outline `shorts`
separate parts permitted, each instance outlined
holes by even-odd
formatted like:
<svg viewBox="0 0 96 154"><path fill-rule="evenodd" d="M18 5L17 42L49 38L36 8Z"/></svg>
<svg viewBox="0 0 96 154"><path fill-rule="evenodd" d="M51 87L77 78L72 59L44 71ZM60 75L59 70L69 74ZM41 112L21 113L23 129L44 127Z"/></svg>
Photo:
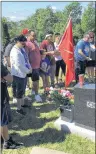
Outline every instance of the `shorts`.
<svg viewBox="0 0 96 154"><path fill-rule="evenodd" d="M39 74L40 69L33 69L32 72L32 77L31 75L32 81L38 81L39 80L39 76L40 72Z"/></svg>
<svg viewBox="0 0 96 154"><path fill-rule="evenodd" d="M11 112L10 106L9 103L5 103L1 108L1 126L5 126L9 124L8 123L12 121Z"/></svg>
<svg viewBox="0 0 96 154"><path fill-rule="evenodd" d="M76 83L79 79L79 74L85 74L86 66L86 61L76 61L75 64L75 73Z"/></svg>
<svg viewBox="0 0 96 154"><path fill-rule="evenodd" d="M86 62L86 67L96 67L96 60L91 60L89 61Z"/></svg>
<svg viewBox="0 0 96 154"><path fill-rule="evenodd" d="M19 77L13 76L13 81L12 85L13 91L13 97L18 98L19 99L23 97L25 91L26 77L25 78L21 78Z"/></svg>

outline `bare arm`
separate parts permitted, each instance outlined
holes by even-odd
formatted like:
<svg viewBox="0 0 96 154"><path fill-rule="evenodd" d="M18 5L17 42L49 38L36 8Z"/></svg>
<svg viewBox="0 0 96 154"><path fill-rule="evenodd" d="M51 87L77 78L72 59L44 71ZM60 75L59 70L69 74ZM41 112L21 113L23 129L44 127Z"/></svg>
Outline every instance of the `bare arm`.
<svg viewBox="0 0 96 154"><path fill-rule="evenodd" d="M55 51L48 51L47 50L46 55L54 55Z"/></svg>
<svg viewBox="0 0 96 154"><path fill-rule="evenodd" d="M5 82L5 80L9 82L12 82L13 80L13 76L12 78L11 73L10 75L7 69L3 64L2 62L1 64L1 81L4 82Z"/></svg>
<svg viewBox="0 0 96 154"><path fill-rule="evenodd" d="M10 57L6 57L8 56L4 57L7 62L9 68L11 66L10 63Z"/></svg>
<svg viewBox="0 0 96 154"><path fill-rule="evenodd" d="M3 79L4 79L8 82L12 82L13 81L13 77L9 74L3 77Z"/></svg>
<svg viewBox="0 0 96 154"><path fill-rule="evenodd" d="M89 60L89 57L88 57L83 53L81 49L79 49L78 52L80 54L87 60Z"/></svg>

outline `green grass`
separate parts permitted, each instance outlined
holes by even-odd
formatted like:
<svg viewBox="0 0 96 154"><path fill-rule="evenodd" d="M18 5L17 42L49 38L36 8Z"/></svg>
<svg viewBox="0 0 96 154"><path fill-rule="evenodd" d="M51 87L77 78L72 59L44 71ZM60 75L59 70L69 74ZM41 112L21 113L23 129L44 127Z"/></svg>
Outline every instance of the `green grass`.
<svg viewBox="0 0 96 154"><path fill-rule="evenodd" d="M27 114L25 117L18 115L15 110L16 110L16 106L13 104L11 104L12 108L13 120L11 124L9 126L9 132L13 137L16 141L19 141L24 143L24 147L20 149L14 150L5 150L4 149L3 154L30 154L31 151L34 146L44 147L46 148L53 149L65 152L71 154L95 154L95 144L91 141L89 140L76 135L70 134L64 134L64 132L59 130L54 126L54 122L60 115L59 109L58 108L59 106L60 105L53 102L49 103L45 101L44 103L37 103L33 101L31 103L31 109L25 109L25 110ZM12 91L10 87L9 90L10 96L12 99ZM28 92L27 92L26 95L30 93ZM42 92L42 90L39 91Z"/></svg>

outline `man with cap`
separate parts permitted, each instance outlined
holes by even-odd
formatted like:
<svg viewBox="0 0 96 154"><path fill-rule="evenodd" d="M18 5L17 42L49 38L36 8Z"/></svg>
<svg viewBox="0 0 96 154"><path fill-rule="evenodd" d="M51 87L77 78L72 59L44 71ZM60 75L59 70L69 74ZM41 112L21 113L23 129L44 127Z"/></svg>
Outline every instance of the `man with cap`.
<svg viewBox="0 0 96 154"><path fill-rule="evenodd" d="M54 87L55 74L56 68L56 64L54 55L55 53L55 49L53 37L53 32L51 31L47 33L45 37L45 40L43 40L40 46L41 51L43 48L46 52L46 54L50 61L51 67L50 68L50 72L51 86Z"/></svg>

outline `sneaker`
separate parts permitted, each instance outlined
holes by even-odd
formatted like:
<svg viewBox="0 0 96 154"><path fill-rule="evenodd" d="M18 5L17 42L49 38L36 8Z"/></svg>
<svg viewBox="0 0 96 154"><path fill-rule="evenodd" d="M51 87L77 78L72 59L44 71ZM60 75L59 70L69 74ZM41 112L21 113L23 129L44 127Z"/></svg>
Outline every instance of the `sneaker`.
<svg viewBox="0 0 96 154"><path fill-rule="evenodd" d="M24 97L24 100L28 99L26 100L31 101L33 100L29 97L28 96Z"/></svg>
<svg viewBox="0 0 96 154"><path fill-rule="evenodd" d="M62 81L62 79L59 79L59 83L63 82Z"/></svg>
<svg viewBox="0 0 96 154"><path fill-rule="evenodd" d="M22 115L23 115L27 114L21 109L19 110L18 108L16 112Z"/></svg>
<svg viewBox="0 0 96 154"><path fill-rule="evenodd" d="M22 145L23 147L23 143L21 143L13 141L12 137L10 137L9 140L4 142L3 147L5 149L17 149L21 147Z"/></svg>
<svg viewBox="0 0 96 154"><path fill-rule="evenodd" d="M30 94L35 95L35 91L31 91L33 92Z"/></svg>
<svg viewBox="0 0 96 154"><path fill-rule="evenodd" d="M59 88L59 84L57 82L55 85L55 88Z"/></svg>
<svg viewBox="0 0 96 154"><path fill-rule="evenodd" d="M53 87L55 87L54 83L51 83L51 87L55 88Z"/></svg>
<svg viewBox="0 0 96 154"><path fill-rule="evenodd" d="M38 95L35 95L35 98L36 102L42 102L42 98Z"/></svg>
<svg viewBox="0 0 96 154"><path fill-rule="evenodd" d="M15 98L13 98L13 103L17 103L17 99Z"/></svg>
<svg viewBox="0 0 96 154"><path fill-rule="evenodd" d="M29 91L30 90L27 86L26 89L26 91Z"/></svg>

